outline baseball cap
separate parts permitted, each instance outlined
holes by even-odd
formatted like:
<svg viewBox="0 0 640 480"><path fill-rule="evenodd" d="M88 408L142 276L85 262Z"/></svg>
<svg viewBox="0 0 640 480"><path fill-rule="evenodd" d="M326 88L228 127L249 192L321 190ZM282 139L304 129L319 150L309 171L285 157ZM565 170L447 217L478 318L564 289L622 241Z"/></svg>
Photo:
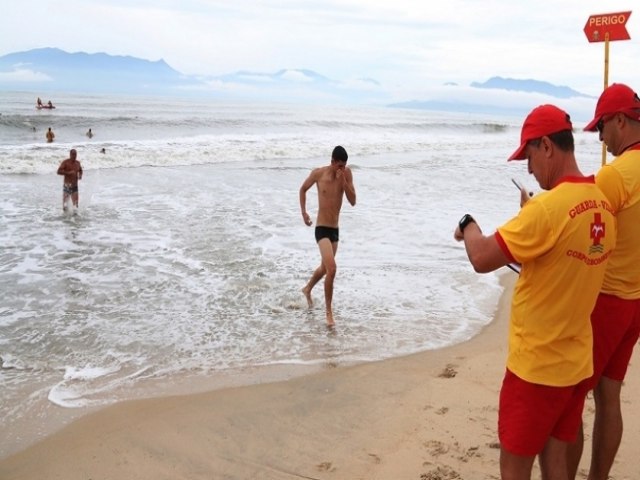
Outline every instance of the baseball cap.
<svg viewBox="0 0 640 480"><path fill-rule="evenodd" d="M522 160L526 158L524 152L526 146L529 141L566 130L572 130L572 126L570 116L563 110L553 105L547 104L536 107L529 113L524 122L521 133L521 143L517 150L509 157L508 161L515 160Z"/></svg>
<svg viewBox="0 0 640 480"><path fill-rule="evenodd" d="M631 88L624 84L619 83L615 83L605 89L598 100L593 120L583 129L586 131L596 131L598 122L606 115L612 115L618 113L623 113L630 118L636 120L640 120L640 98Z"/></svg>

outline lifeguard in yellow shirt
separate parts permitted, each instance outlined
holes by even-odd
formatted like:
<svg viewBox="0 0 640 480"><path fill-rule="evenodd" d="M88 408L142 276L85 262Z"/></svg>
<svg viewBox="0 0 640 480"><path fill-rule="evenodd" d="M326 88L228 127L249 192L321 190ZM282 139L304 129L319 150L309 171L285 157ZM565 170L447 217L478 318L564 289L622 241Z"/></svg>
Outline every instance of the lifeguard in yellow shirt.
<svg viewBox="0 0 640 480"><path fill-rule="evenodd" d="M582 383L593 374L591 314L603 280L607 263L616 242L616 221L606 197L596 185L594 177L582 175L575 158L572 125L569 114L552 105L543 105L534 109L526 118L521 131L521 144L508 160L527 160L529 173L534 175L543 192L526 201L517 215L488 236L483 234L474 219L468 214L462 217L454 234L456 240L463 241L470 261L477 272L489 272L514 262L521 264L521 272L515 287L511 307L507 364L500 394L498 428L501 447L500 466L502 478L530 478L534 460L538 455L544 478L556 478L557 472L567 472L567 449L578 436L585 397Z"/></svg>

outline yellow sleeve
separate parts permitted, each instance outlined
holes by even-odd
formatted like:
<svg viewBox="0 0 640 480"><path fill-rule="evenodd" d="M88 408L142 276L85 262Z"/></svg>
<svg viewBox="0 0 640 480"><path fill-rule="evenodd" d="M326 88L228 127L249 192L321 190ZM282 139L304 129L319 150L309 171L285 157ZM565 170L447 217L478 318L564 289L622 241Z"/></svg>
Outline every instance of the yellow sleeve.
<svg viewBox="0 0 640 480"><path fill-rule="evenodd" d="M610 165L604 165L597 174L595 179L597 185L607 198L612 208L615 213L619 212L623 207L627 201L627 197L624 185L624 180L622 176L614 166Z"/></svg>

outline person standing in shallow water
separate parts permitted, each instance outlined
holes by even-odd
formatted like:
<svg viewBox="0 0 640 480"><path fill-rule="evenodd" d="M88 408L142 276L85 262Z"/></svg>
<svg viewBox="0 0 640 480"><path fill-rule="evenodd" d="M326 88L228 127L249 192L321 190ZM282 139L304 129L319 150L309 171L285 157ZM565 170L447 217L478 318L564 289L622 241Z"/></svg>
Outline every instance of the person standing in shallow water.
<svg viewBox="0 0 640 480"><path fill-rule="evenodd" d="M66 211L66 202L70 196L73 204L77 208L79 203L78 182L82 178L83 172L82 167L79 161L77 161L77 153L75 149L70 149L70 157L62 162L59 167L57 173L59 175L64 175L63 186L63 197L62 199L63 211Z"/></svg>
<svg viewBox="0 0 640 480"><path fill-rule="evenodd" d="M46 137L47 143L51 143L54 141L55 137L55 135L51 127L49 127L46 133Z"/></svg>
<svg viewBox="0 0 640 480"><path fill-rule="evenodd" d="M335 258L337 252L339 237L339 216L344 195L353 207L356 203L356 194L351 170L346 166L348 155L345 149L341 146L336 146L333 151L330 165L314 169L304 181L299 191L299 198L302 217L305 224L310 227L313 223L306 209L306 192L315 184L318 192L318 213L316 221L315 236L320 251L321 259L320 266L316 268L308 282L302 289L310 308L313 304L311 290L325 276L324 287L327 326L334 326L334 321L332 307L333 287L337 269Z"/></svg>

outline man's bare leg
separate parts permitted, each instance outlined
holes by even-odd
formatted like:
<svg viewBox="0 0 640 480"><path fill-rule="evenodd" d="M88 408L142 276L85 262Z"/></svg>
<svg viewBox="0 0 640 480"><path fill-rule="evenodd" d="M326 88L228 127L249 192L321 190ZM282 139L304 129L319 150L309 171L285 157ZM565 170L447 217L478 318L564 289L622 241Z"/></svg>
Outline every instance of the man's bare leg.
<svg viewBox="0 0 640 480"><path fill-rule="evenodd" d="M521 456L513 454L501 447L500 458L500 466L501 478L504 480L530 480L532 468L536 456Z"/></svg>
<svg viewBox="0 0 640 480"><path fill-rule="evenodd" d="M577 440L573 443L569 444L567 450L568 453L567 458L568 476L569 480L575 480L579 466L583 451L584 445L584 425L581 423L578 433Z"/></svg>
<svg viewBox="0 0 640 480"><path fill-rule="evenodd" d="M325 294L326 316L326 321L328 326L332 326L335 324L333 316L332 308L332 304L333 286L336 271L334 262L334 266L333 270L327 269L327 273L325 278L324 289Z"/></svg>
<svg viewBox="0 0 640 480"><path fill-rule="evenodd" d="M620 397L622 382L616 381L603 376L594 390L594 398L596 407L592 440L592 456L588 480L607 479L615 458L622 437L623 425L620 402Z"/></svg>
<svg viewBox="0 0 640 480"><path fill-rule="evenodd" d="M63 211L66 212L67 210L67 206L68 196L69 198L68 194L64 193L63 195L62 204Z"/></svg>
<svg viewBox="0 0 640 480"><path fill-rule="evenodd" d="M322 278L325 274L325 270L321 264L314 272L308 282L301 290L305 296L309 308L313 307L313 301L311 296L311 292L314 287Z"/></svg>
<svg viewBox="0 0 640 480"><path fill-rule="evenodd" d="M568 443L557 439L551 436L547 441L545 446L539 457L539 462L543 480L568 480L567 451Z"/></svg>
<svg viewBox="0 0 640 480"><path fill-rule="evenodd" d="M318 242L321 254L323 268L325 272L324 289L325 297L326 319L327 325L331 327L335 324L332 309L332 301L334 281L337 269L337 266L335 260L335 255L337 251L337 242L332 243L327 239L323 239Z"/></svg>

